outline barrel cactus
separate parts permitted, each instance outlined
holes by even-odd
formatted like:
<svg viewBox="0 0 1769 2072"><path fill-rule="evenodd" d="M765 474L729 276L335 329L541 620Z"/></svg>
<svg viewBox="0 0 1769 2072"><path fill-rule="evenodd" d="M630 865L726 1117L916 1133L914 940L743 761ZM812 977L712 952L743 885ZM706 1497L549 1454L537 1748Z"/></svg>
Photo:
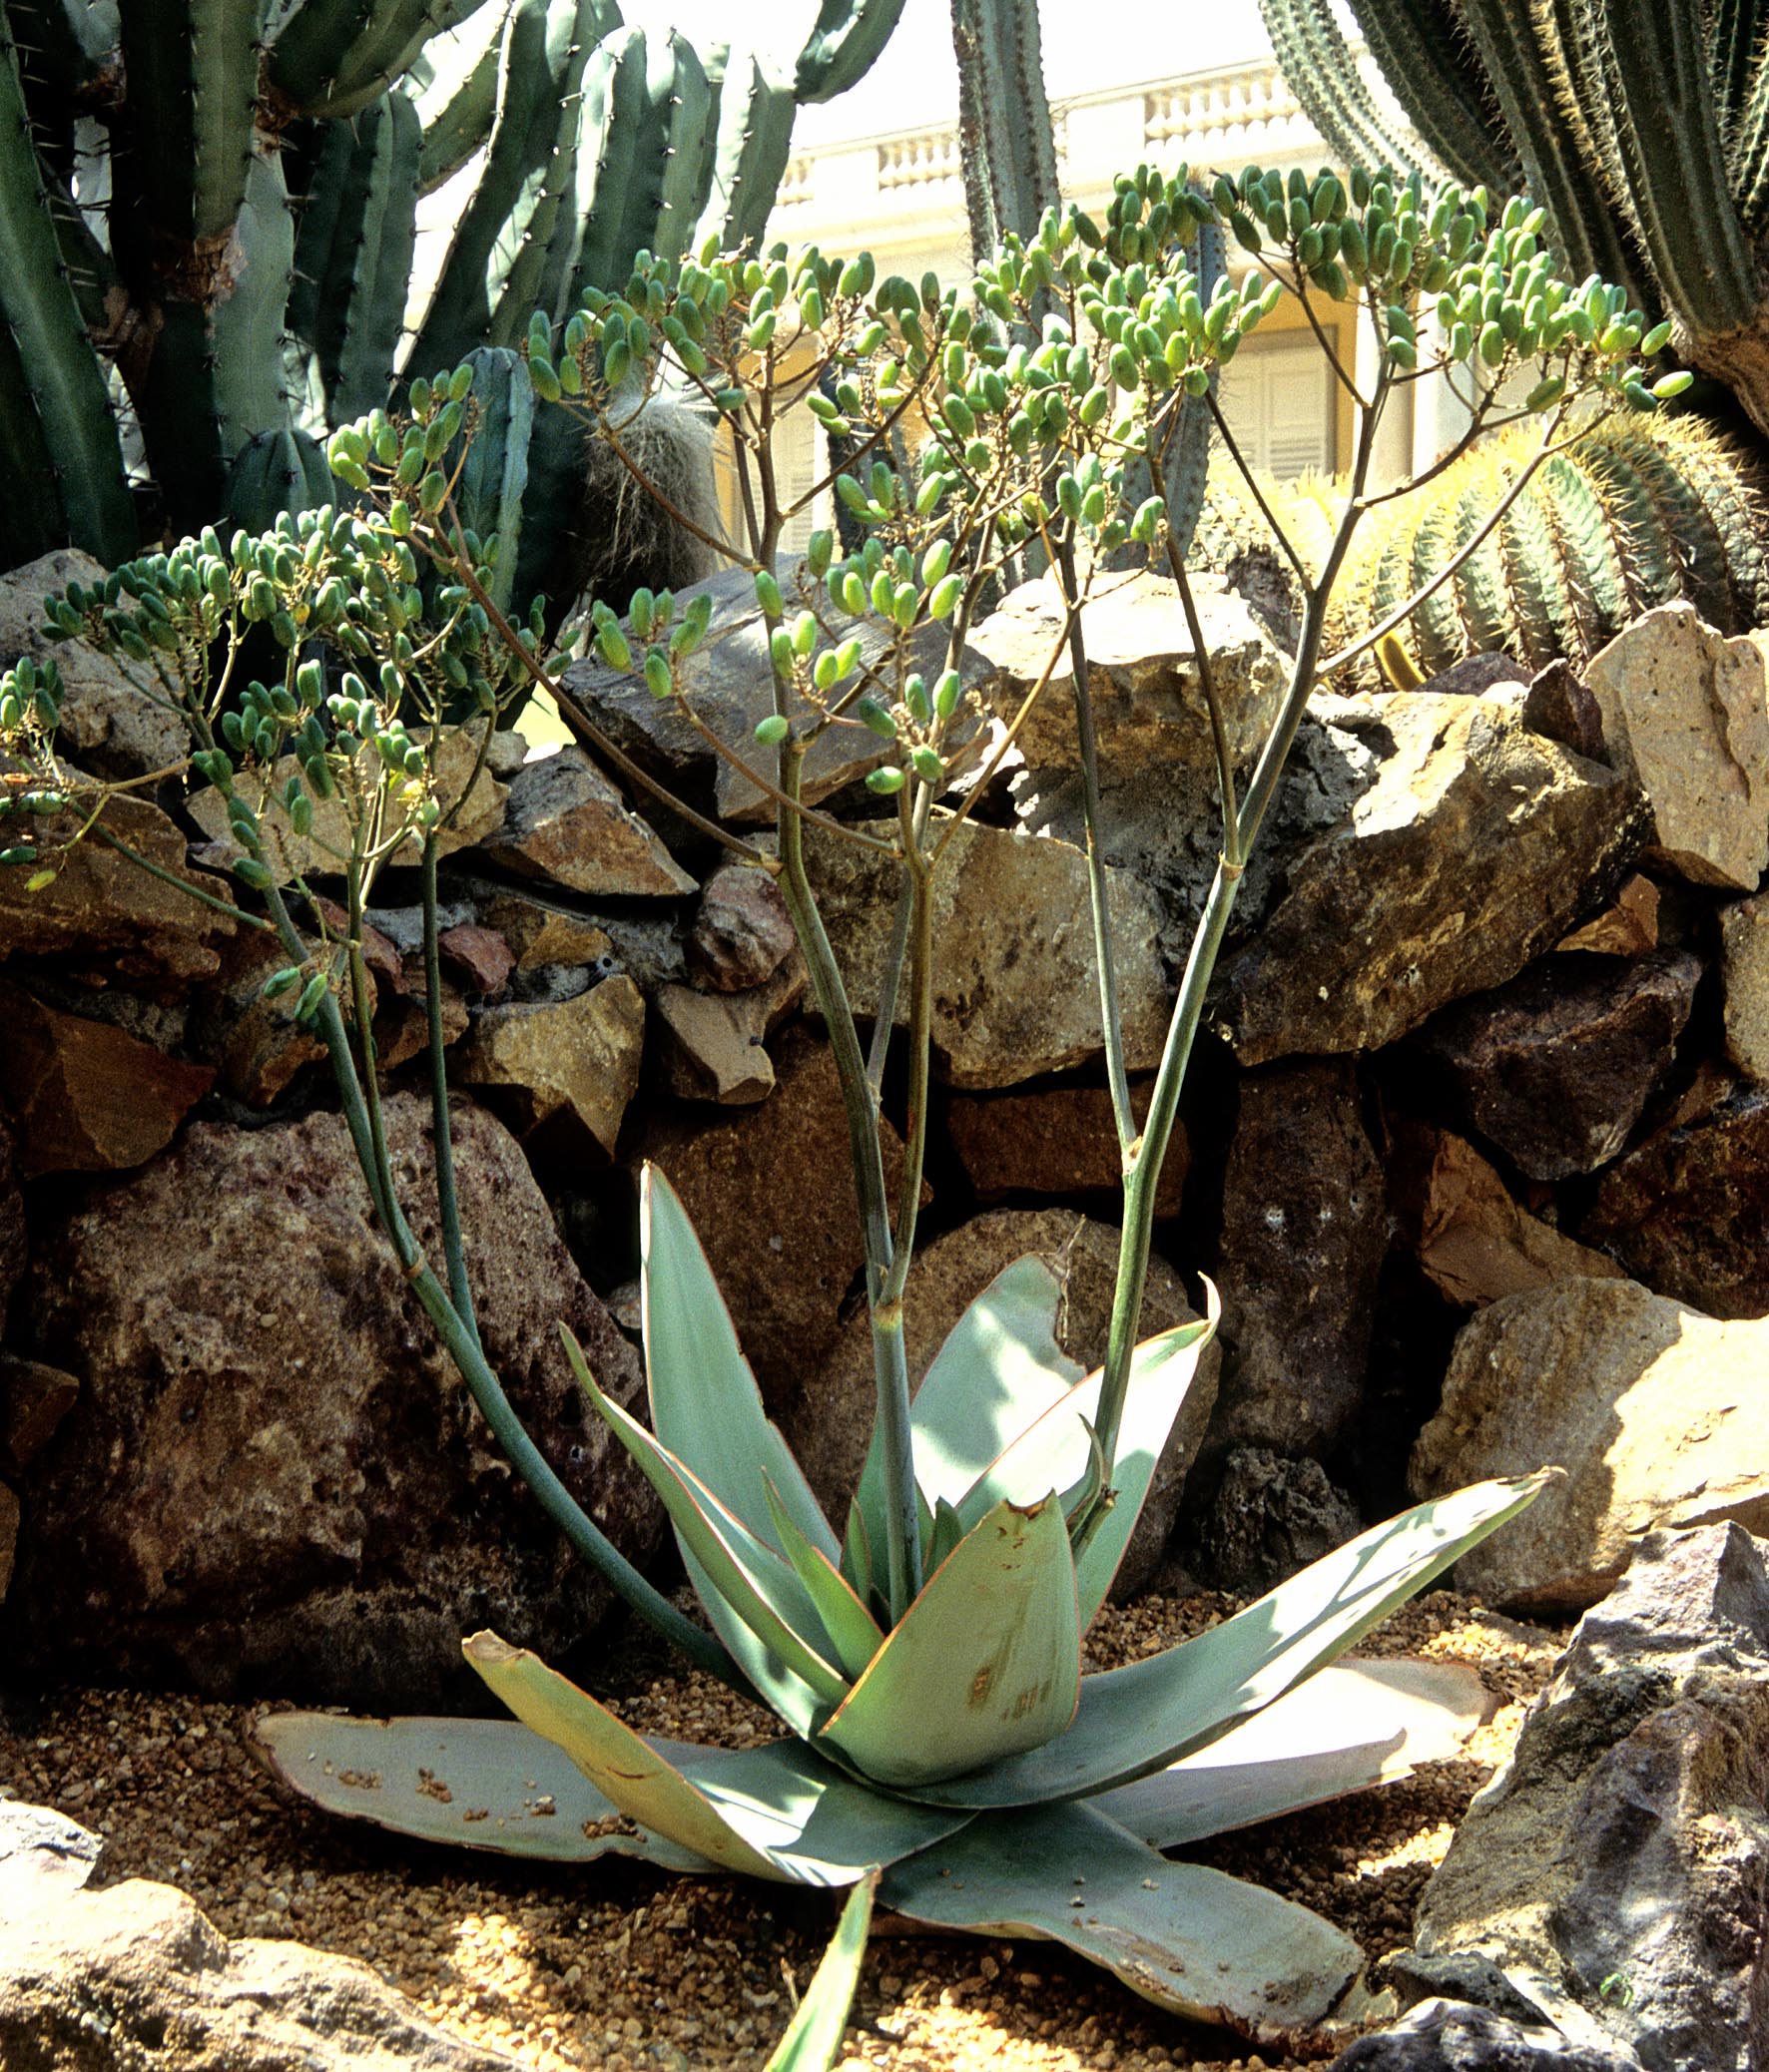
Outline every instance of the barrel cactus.
<svg viewBox="0 0 1769 2072"><path fill-rule="evenodd" d="M1561 655L1580 667L1637 615L1671 599L1688 598L1711 624L1730 634L1760 625L1769 611L1769 511L1762 468L1740 442L1717 435L1696 418L1612 418L1543 464L1506 511L1498 528L1360 665L1368 678L1406 686L1430 677L1467 653L1500 649L1531 669ZM1335 648L1357 642L1463 549L1527 463L1536 442L1530 430L1517 427L1477 446L1421 490L1378 509L1359 533L1336 595Z"/></svg>
<svg viewBox="0 0 1769 2072"><path fill-rule="evenodd" d="M624 24L615 0L0 0L0 441L11 489L0 510L0 567L72 541L112 566L135 554L145 533L194 531L223 515L255 527L331 495L320 450L331 427L386 402L400 373L453 365L476 347L516 345L536 305L563 316L590 286L624 281L635 250L675 257L713 231L730 247L754 242L773 207L799 102L831 98L862 76L896 23L902 0L826 0L794 69L740 43L697 49L677 32ZM459 174L466 188L431 294L412 294L419 200ZM527 495L556 521L582 454L556 419L552 444L531 456ZM532 526L517 588L542 588L569 522Z"/></svg>

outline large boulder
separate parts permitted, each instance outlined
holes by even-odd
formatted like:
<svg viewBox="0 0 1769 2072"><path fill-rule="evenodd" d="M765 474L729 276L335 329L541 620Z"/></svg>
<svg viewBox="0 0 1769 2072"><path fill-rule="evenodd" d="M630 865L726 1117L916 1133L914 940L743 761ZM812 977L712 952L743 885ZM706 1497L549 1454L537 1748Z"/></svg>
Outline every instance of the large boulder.
<svg viewBox="0 0 1769 2072"><path fill-rule="evenodd" d="M1591 1172L1617 1156L1672 1061L1673 1047L1687 1020L1703 967L1689 952L1663 950L1632 959L1583 954L1545 957L1501 987L1458 1002L1437 1015L1417 1039L1422 1054L1466 1122L1502 1151L1522 1174L1541 1181Z"/></svg>
<svg viewBox="0 0 1769 2072"><path fill-rule="evenodd" d="M11 1295L24 1271L28 1246L23 1196L19 1187L16 1146L9 1126L0 1114L0 1340L5 1339Z"/></svg>
<svg viewBox="0 0 1769 2072"><path fill-rule="evenodd" d="M1748 898L1724 910L1720 918L1724 1032L1727 1055L1745 1076L1758 1084L1769 1082L1769 899Z"/></svg>
<svg viewBox="0 0 1769 2072"><path fill-rule="evenodd" d="M1735 1524L1644 1537L1619 1589L1584 1618L1527 1718L1510 1759L1474 1801L1424 1896L1406 1974L1432 1992L1434 1973L1463 1982L1485 1976L1509 2013L1519 1999L1578 2049L1611 2053L1646 2072L1748 2072L1769 2062L1769 1584L1764 1545Z"/></svg>
<svg viewBox="0 0 1769 2072"><path fill-rule="evenodd" d="M1753 891L1769 862L1769 716L1763 635L1752 633L1728 639L1703 622L1692 605L1680 602L1658 607L1623 631L1589 664L1586 680L1601 709L1608 762L1639 785L1651 803L1653 847L1657 860L1695 883Z"/></svg>
<svg viewBox="0 0 1769 2072"><path fill-rule="evenodd" d="M30 1470L26 1529L8 1615L14 1664L64 1674L176 1681L217 1697L265 1692L384 1709L447 1702L474 1690L460 1666L460 1636L486 1624L555 1658L579 1648L609 1599L510 1469L377 1231L341 1118L322 1113L250 1132L201 1123L137 1176L97 1186L40 1222L28 1287L35 1350L78 1376L82 1393ZM628 1402L640 1387L637 1357L578 1274L515 1144L486 1113L460 1102L453 1123L462 1229L485 1352L542 1452L619 1548L642 1559L657 1537L655 1510L602 1425L586 1415L558 1337L561 1322L574 1329L603 1385ZM385 1102L389 1152L401 1200L427 1258L441 1264L426 1100L398 1094Z"/></svg>
<svg viewBox="0 0 1769 2072"><path fill-rule="evenodd" d="M1769 1089L1747 1085L1695 1093L1682 1113L1605 1171L1579 1235L1613 1254L1636 1278L1663 1294L1725 1318L1769 1316Z"/></svg>
<svg viewBox="0 0 1769 2072"><path fill-rule="evenodd" d="M1243 1065L1294 1054L1374 1050L1410 1032L1451 1001L1506 982L1613 892L1646 831L1643 803L1633 782L1528 729L1514 699L1446 697L1420 693L1374 698L1362 716L1342 709L1335 723L1357 729L1379 758L1376 776L1343 820L1293 858L1286 892L1255 939L1228 963L1218 983L1220 1007Z"/></svg>
<svg viewBox="0 0 1769 2072"><path fill-rule="evenodd" d="M1761 1384L1769 1363L1769 1323L1717 1321L1629 1282L1580 1278L1507 1297L1477 1311L1459 1335L1444 1385L1442 1406L1415 1444L1409 1475L1414 1495L1427 1499L1488 1477L1527 1473L1547 1463L1566 1471L1529 1509L1459 1563L1461 1586L1506 1609L1555 1613L1595 1603L1622 1573L1643 1532L1733 1518L1755 1530L1769 1526L1769 1398Z"/></svg>
<svg viewBox="0 0 1769 2072"><path fill-rule="evenodd" d="M96 1890L85 1888L100 1847L99 1838L44 1808L0 1807L0 2063L38 2072L514 2072L517 2061L441 2030L364 1962L280 1939L228 1940L185 1893L170 1885L137 1878Z"/></svg>
<svg viewBox="0 0 1769 2072"><path fill-rule="evenodd" d="M1103 1050L1086 860L1079 849L1058 840L1025 840L1009 831L967 820L953 834L933 880L932 1046L940 1077L965 1090L1003 1087L1085 1062ZM899 868L889 855L812 827L806 842L808 868L857 1016L875 1017L893 926ZM1139 1070L1159 1063L1170 1000L1158 944L1163 915L1155 895L1124 872L1109 871L1107 889L1127 1065ZM906 984L897 996L896 1022L907 1025ZM895 833L894 821L870 830Z"/></svg>
<svg viewBox="0 0 1769 2072"><path fill-rule="evenodd" d="M928 1242L911 1267L904 1297L905 1357L912 1390L960 1315L1006 1266L1029 1253L1044 1254L1064 1277L1065 1298L1058 1322L1059 1343L1080 1368L1090 1371L1103 1361L1117 1259L1117 1231L1062 1209L1006 1210L982 1214ZM861 1472L875 1422L876 1396L870 1322L859 1307L822 1363L807 1372L803 1392L787 1418L788 1437L827 1513L841 1527ZM1219 1356L1214 1342L1204 1349L1113 1588L1120 1597L1145 1583L1163 1552L1217 1395ZM1139 1335L1146 1337L1193 1317L1177 1273L1159 1258L1152 1259Z"/></svg>

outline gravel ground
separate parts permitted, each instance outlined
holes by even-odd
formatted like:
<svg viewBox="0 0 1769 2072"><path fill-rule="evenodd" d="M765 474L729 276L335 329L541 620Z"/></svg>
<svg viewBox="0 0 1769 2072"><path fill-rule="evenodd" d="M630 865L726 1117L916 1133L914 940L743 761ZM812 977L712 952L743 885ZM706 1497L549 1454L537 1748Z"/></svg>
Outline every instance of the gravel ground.
<svg viewBox="0 0 1769 2072"><path fill-rule="evenodd" d="M130 1692L85 1692L0 1710L0 1794L55 1807L106 1837L99 1882L144 1875L181 1885L231 1935L287 1936L366 1959L438 2021L548 2072L744 2072L764 2065L834 1923L828 1896L669 1876L617 1860L557 1871L444 1851L324 1818L275 1788L245 1747L252 1709ZM1272 2072L1298 2064L1199 2034L1052 1945L893 1933L885 1920L874 1937L849 2034L847 2067L893 2072L1074 2072L1180 2066L1203 2072ZM1442 1592L1405 1609L1361 1652L1442 1656L1474 1663L1504 1703L1462 1759L1378 1792L1221 1839L1197 1854L1311 1905L1354 1935L1372 1961L1410 1941L1413 1908L1471 1797L1508 1750L1564 1636L1510 1623ZM706 1679L651 1676L636 1656L620 1711L639 1729L734 1743L768 1736L773 1723ZM1234 1603L1204 1596L1150 1599L1104 1616L1090 1637L1094 1668L1133 1659L1215 1623Z"/></svg>

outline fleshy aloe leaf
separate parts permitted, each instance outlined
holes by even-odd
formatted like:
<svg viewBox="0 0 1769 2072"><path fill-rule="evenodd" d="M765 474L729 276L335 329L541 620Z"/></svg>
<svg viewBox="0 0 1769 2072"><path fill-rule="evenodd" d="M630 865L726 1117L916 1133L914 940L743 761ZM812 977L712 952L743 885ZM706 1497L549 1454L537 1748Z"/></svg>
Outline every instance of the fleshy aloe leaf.
<svg viewBox="0 0 1769 2072"><path fill-rule="evenodd" d="M998 1504L935 1572L821 1733L862 1773L886 1785L901 1786L954 1776L1060 1735L1072 1715L1080 1678L1079 1638L1072 1559L1061 1508L1053 1496L1032 1507Z"/></svg>
<svg viewBox="0 0 1769 2072"><path fill-rule="evenodd" d="M764 2072L828 2072L839 2056L866 1949L878 1880L876 1873L859 1881L845 1904L837 1930L781 2042L769 2060Z"/></svg>
<svg viewBox="0 0 1769 2072"><path fill-rule="evenodd" d="M852 1679L861 1675L884 1640L882 1630L838 1568L800 1533L770 1479L766 1487L777 1537L817 1613L845 1671Z"/></svg>
<svg viewBox="0 0 1769 2072"><path fill-rule="evenodd" d="M754 1536L677 1457L601 1391L569 1330L562 1332L579 1386L645 1475L667 1509L685 1553L708 1583L699 1593L710 1618L729 1647L734 1625L754 1638L825 1705L839 1705L852 1686L818 1651L825 1637L816 1606L790 1563L769 1544ZM766 1681L763 1694L774 1696Z"/></svg>
<svg viewBox="0 0 1769 2072"><path fill-rule="evenodd" d="M648 1164L641 1187L642 1303L646 1363L653 1427L660 1440L760 1539L772 1539L763 1478L771 1478L801 1533L835 1563L841 1548L785 1439L768 1417L724 1300L682 1203L661 1171Z"/></svg>
<svg viewBox="0 0 1769 2072"><path fill-rule="evenodd" d="M1475 1671L1454 1663L1397 1660L1334 1665L1202 1750L1137 1782L1100 1796L1089 1803L1143 1840L1164 1850L1409 1776L1419 1765L1451 1759L1492 1714L1494 1703Z"/></svg>
<svg viewBox="0 0 1769 2072"><path fill-rule="evenodd" d="M381 1721L297 1712L266 1716L255 1722L251 1736L278 1779L325 1812L370 1822L421 1839L539 1859L584 1862L610 1852L632 1855L676 1871L714 1872L720 1864L662 1834L634 1825L555 1744L514 1720L466 1720L412 1717Z"/></svg>
<svg viewBox="0 0 1769 2072"><path fill-rule="evenodd" d="M1274 2031L1310 2028L1327 2016L1361 1966L1361 1953L1351 1938L1307 1909L1214 1869L1169 1861L1091 1806L1066 1805L1022 1812L985 1813L959 1833L884 1873L879 1903L915 1919L985 1934L1053 1938L1109 1969L1138 1994L1191 2019L1230 2026L1256 2039Z"/></svg>
<svg viewBox="0 0 1769 2072"><path fill-rule="evenodd" d="M464 1644L466 1659L523 1723L558 1746L628 1817L729 1869L810 1885L840 1886L956 1830L969 1814L911 1805L859 1785L798 1741L785 1740L738 1752L639 1737L596 1701L527 1652L510 1648L494 1635L481 1633Z"/></svg>
<svg viewBox="0 0 1769 2072"><path fill-rule="evenodd" d="M1348 1650L1385 1617L1533 1499L1556 1470L1527 1477L1485 1482L1416 1507L1339 1548L1229 1620L1171 1651L1083 1681L1074 1723L1062 1737L968 1777L914 1787L928 1803L985 1807L1024 1806L1091 1795L1141 1778L1209 1744Z"/></svg>
<svg viewBox="0 0 1769 2072"><path fill-rule="evenodd" d="M870 1536L866 1519L857 1500L851 1501L841 1560L842 1572L863 1602L869 1602L875 1595L875 1576Z"/></svg>
<svg viewBox="0 0 1769 2072"><path fill-rule="evenodd" d="M954 1507L942 1497L934 1508L932 1531L928 1538L924 1559L926 1569L930 1573L937 1568L949 1557L965 1534L966 1526Z"/></svg>

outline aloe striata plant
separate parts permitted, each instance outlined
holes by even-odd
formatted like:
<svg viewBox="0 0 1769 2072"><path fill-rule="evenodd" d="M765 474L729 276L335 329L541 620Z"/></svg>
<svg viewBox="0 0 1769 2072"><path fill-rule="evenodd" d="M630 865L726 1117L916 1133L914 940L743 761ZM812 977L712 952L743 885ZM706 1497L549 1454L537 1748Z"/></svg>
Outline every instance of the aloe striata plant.
<svg viewBox="0 0 1769 2072"><path fill-rule="evenodd" d="M1204 189L1147 170L1121 181L1105 225L1052 210L1029 241L1010 237L966 296L810 254L637 260L621 294L593 290L562 331L531 327L526 372L540 403L573 410L638 477L622 431L666 379L719 413L737 454L739 524L710 543L751 572L772 658L772 705L749 742L716 744L778 807L772 846L687 816L781 883L844 1087L864 1237L879 1408L871 1455L841 1532L824 1516L764 1407L695 1235L662 1173L645 1176L642 1241L650 1429L610 1403L574 1345L582 1389L659 1492L711 1631L688 1620L617 1555L521 1429L479 1345L454 1205L435 940L437 847L475 770L450 762L452 710L481 759L500 711L535 681L614 768L648 784L578 709L534 626L512 627L499 600L504 475L472 465L481 414L515 407L507 358L413 382L406 413L376 412L332 437L330 466L357 499L223 545L213 533L49 602L56 630L109 649L190 726L196 770L225 796L241 879L290 958L273 979L320 1029L382 1228L478 1403L571 1543L700 1666L775 1710L782 1738L741 1753L647 1740L535 1658L482 1633L465 1652L513 1720L366 1722L284 1714L261 1729L280 1774L318 1803L412 1833L573 1861L621 1850L667 1866L840 1887L878 1875L879 1902L932 1923L1061 1939L1160 2004L1263 2037L1319 2024L1357 1973L1355 1946L1306 1909L1162 1851L1380 1779L1447 1748L1472 1717L1468 1680L1413 1667L1332 1665L1382 1618L1530 1500L1541 1477L1471 1488L1379 1526L1205 1635L1131 1667L1083 1676L1082 1637L1105 1597L1213 1318L1137 1342L1156 1185L1202 1005L1240 879L1312 690L1352 655L1323 652L1331 593L1358 523L1394 494L1369 483L1376 428L1394 395L1432 369L1465 385L1474 427L1531 417L1537 446L1462 553L1474 552L1530 475L1593 417L1654 404L1639 362L1659 344L1614 288L1557 277L1525 205L1366 178L1246 176ZM1028 712L986 716L964 684L965 633L1005 560L1032 545L1047 568L1057 621L1043 675L1071 674L1087 780L1101 1020L1126 1182L1121 1266L1104 1365L1082 1377L1055 1343L1060 1285L1040 1261L1011 1266L957 1323L911 1401L902 1330L929 1090L934 881L947 845ZM1303 632L1280 713L1244 786L1200 637L1197 644L1222 792L1222 857L1181 982L1146 1123L1132 1121L1098 836L1084 608L1130 556L1168 576L1196 629L1183 532L1161 488L1220 367L1286 294L1313 320L1358 423L1349 502L1318 572L1278 535L1304 587ZM379 870L414 853L423 865L436 1155L446 1257L437 1271L405 1223L382 1134L358 923ZM0 855L43 878L66 838L108 839L106 793L58 764L54 675L21 667L0 683L0 730L17 773L6 807L41 828ZM806 849L808 831L887 855L902 886L893 955L869 1045L824 929ZM714 635L709 598L639 594L626 623L596 611L579 635L698 725L695 656ZM841 557L827 532L787 571L777 427L791 408L816 412L848 457L832 482L860 543ZM806 802L806 755L835 728L871 730L881 817L857 826ZM905 1167L892 1201L878 1150L885 1056L898 1018L907 1024ZM1384 347L1365 381L1333 355L1319 299L1360 299ZM283 660L275 683L237 684L234 663L259 625ZM1256 264L1200 289L1204 253L1226 234ZM345 880L344 928L309 889L316 874ZM1498 392L1524 366L1535 380L1514 411Z"/></svg>

